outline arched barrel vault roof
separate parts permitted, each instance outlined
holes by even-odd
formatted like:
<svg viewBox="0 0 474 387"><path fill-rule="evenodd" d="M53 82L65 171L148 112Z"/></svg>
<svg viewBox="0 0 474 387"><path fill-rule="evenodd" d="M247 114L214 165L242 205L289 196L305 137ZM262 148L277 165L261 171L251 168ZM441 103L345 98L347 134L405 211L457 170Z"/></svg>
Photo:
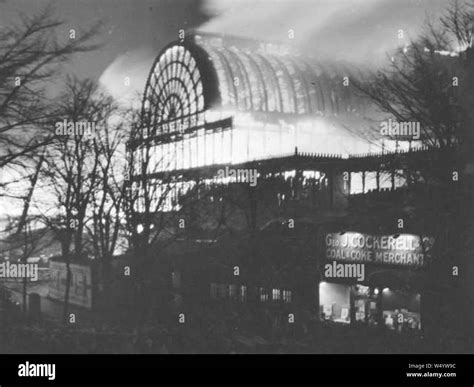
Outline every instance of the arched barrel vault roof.
<svg viewBox="0 0 474 387"><path fill-rule="evenodd" d="M330 116L342 113L352 113L361 109L361 100L355 96L352 87L343 87L343 76L351 76L349 69L339 66L323 66L301 55L284 53L277 50L268 50L254 42L249 48L248 41L233 38L227 41L225 37L193 33L181 42L174 42L164 48L154 63L147 82L143 102L144 112L150 115L150 123L154 126L162 122L171 121L175 118L192 115L217 106L243 111L272 112L294 114L316 114L324 116Z"/></svg>

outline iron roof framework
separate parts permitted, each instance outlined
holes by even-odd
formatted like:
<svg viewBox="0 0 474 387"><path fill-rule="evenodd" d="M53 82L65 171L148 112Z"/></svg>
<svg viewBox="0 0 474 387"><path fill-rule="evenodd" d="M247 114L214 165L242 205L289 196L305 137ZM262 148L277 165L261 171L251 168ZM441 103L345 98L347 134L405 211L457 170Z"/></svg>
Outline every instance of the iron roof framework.
<svg viewBox="0 0 474 387"><path fill-rule="evenodd" d="M280 113L294 115L314 115L327 116L360 111L364 106L364 100L356 95L353 89L343 86L343 76L351 77L350 68L342 66L323 66L297 53L290 53L284 49L270 49L266 46L252 41L204 34L190 34L182 41L173 42L164 48L155 60L148 78L144 94L142 113L148 123L147 136L159 135L169 132L170 128L163 129L165 124L178 120L191 119L191 126L199 122L199 115L211 108L222 108L240 112L257 112Z"/></svg>

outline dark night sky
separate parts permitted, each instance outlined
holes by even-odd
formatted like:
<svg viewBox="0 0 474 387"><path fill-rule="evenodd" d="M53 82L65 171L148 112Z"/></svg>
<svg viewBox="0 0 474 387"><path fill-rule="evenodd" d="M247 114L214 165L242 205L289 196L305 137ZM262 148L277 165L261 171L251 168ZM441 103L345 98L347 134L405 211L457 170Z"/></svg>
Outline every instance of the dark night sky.
<svg viewBox="0 0 474 387"><path fill-rule="evenodd" d="M161 48L176 37L179 29L196 28L279 41L295 45L317 57L333 59L341 59L364 65L378 65L385 60L386 52L408 42L408 36L416 36L427 16L437 18L449 1L442 0L212 0L4 0L0 4L0 26L10 22L19 13L30 15L40 10L48 4L52 5L58 17L66 21L62 35L67 36L69 28L86 28L98 20L103 20L104 26L101 41L105 44L99 51L79 55L65 70L80 76L100 78L101 82L113 95L126 101L143 90L145 80L153 60ZM288 41L288 31L291 27L295 32L295 40ZM405 30L405 39L399 40L397 34L399 29ZM124 77L130 77L131 86L124 87Z"/></svg>
<svg viewBox="0 0 474 387"><path fill-rule="evenodd" d="M67 37L70 28L85 29L101 19L104 23L102 35L97 39L104 44L100 50L76 56L67 67L66 71L81 76L99 78L109 65L114 63L113 70L123 72L123 77L130 76L131 80L131 86L140 90L143 81L147 74L139 74L142 72L147 73L154 57L163 46L177 37L177 30L182 29L193 28L208 20L201 11L202 5L200 1L190 0L57 0L6 0L0 3L0 25L5 25L15 18L19 14L34 15L50 3L58 18L65 21L64 28L60 33ZM116 91L112 83L108 87ZM115 82L108 77L106 82Z"/></svg>

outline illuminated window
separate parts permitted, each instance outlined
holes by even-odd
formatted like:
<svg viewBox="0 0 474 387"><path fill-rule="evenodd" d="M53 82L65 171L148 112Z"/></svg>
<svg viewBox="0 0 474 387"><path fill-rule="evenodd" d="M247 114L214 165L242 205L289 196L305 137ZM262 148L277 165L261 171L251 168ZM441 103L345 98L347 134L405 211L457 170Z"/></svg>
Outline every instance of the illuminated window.
<svg viewBox="0 0 474 387"><path fill-rule="evenodd" d="M365 191L366 193L377 189L377 176L376 172L366 172L365 175Z"/></svg>
<svg viewBox="0 0 474 387"><path fill-rule="evenodd" d="M280 298L281 294L280 289L273 289L272 292L272 300L280 300Z"/></svg>
<svg viewBox="0 0 474 387"><path fill-rule="evenodd" d="M385 171L379 173L379 185L380 189L389 190L392 188L392 180L391 173L389 172L385 172Z"/></svg>
<svg viewBox="0 0 474 387"><path fill-rule="evenodd" d="M215 164L219 164L223 163L223 158L224 158L223 154L222 139L222 132L221 130L217 130L212 134L213 140L213 150L212 154L213 156L212 163Z"/></svg>
<svg viewBox="0 0 474 387"><path fill-rule="evenodd" d="M263 288L260 288L260 300L261 302L265 302L269 300L269 295L267 291Z"/></svg>
<svg viewBox="0 0 474 387"><path fill-rule="evenodd" d="M174 46L165 51L156 64L146 88L145 93L144 107L150 114L151 131L157 134L169 132L176 132L179 128L178 124L180 118L194 116L204 109L204 99L202 83L198 68L194 59L190 53L182 46Z"/></svg>
<svg viewBox="0 0 474 387"><path fill-rule="evenodd" d="M179 169L183 169L184 163L184 145L183 141L180 141L175 143L176 145L176 168Z"/></svg>
<svg viewBox="0 0 474 387"><path fill-rule="evenodd" d="M198 166L198 153L197 142L198 142L196 133L193 133L189 139L190 143L191 160L190 165L193 169L194 168Z"/></svg>
<svg viewBox="0 0 474 387"><path fill-rule="evenodd" d="M280 150L282 154L288 154L294 152L295 145L295 137L293 133L292 134L290 130L284 129L286 130L281 130L280 136L281 136L280 146Z"/></svg>
<svg viewBox="0 0 474 387"><path fill-rule="evenodd" d="M224 130L223 132L222 147L223 151L222 152L222 163L231 163L232 159L231 138L231 130Z"/></svg>
<svg viewBox="0 0 474 387"><path fill-rule="evenodd" d="M187 134L185 134L182 141L183 145L183 168L185 169L189 169L190 167L190 144L189 135Z"/></svg>
<svg viewBox="0 0 474 387"><path fill-rule="evenodd" d="M269 125L265 125L264 132L264 140L265 154L266 156L270 156L279 155L280 153L280 133L276 130L273 128L269 127Z"/></svg>
<svg viewBox="0 0 474 387"><path fill-rule="evenodd" d="M155 170L155 164L154 166L155 158L156 154L154 150L154 147L151 147L145 154L145 161L147 165L147 171L146 169L147 174L153 173Z"/></svg>
<svg viewBox="0 0 474 387"><path fill-rule="evenodd" d="M360 172L351 172L350 194L358 194L363 193L363 186L362 173Z"/></svg>
<svg viewBox="0 0 474 387"><path fill-rule="evenodd" d="M282 293L283 297L283 301L286 303L291 303L292 301L292 292L289 290L283 290Z"/></svg>
<svg viewBox="0 0 474 387"><path fill-rule="evenodd" d="M213 152L214 148L213 144L214 140L214 136L213 132L209 131L205 134L205 150L206 148L205 157L205 165L212 165L213 161Z"/></svg>
<svg viewBox="0 0 474 387"><path fill-rule="evenodd" d="M170 144L160 144L156 146L155 147L154 156L154 160L153 160L155 171L160 172L158 171L163 171L170 168L169 156L169 152L168 150L170 146Z"/></svg>
<svg viewBox="0 0 474 387"><path fill-rule="evenodd" d="M263 146L264 138L264 132L260 130L248 130L247 134L248 136L247 144L248 148L248 158L251 160L257 159L263 156L263 152L264 148Z"/></svg>
<svg viewBox="0 0 474 387"><path fill-rule="evenodd" d="M232 135L233 136L232 141L232 163L238 163L247 160L247 136L246 130L239 128L234 128Z"/></svg>
<svg viewBox="0 0 474 387"><path fill-rule="evenodd" d="M201 129L197 131L197 142L198 162L198 166L204 166L205 164L205 159L207 151L206 147L205 146L205 133L204 129Z"/></svg>
<svg viewBox="0 0 474 387"><path fill-rule="evenodd" d="M350 306L350 286L346 285L325 282L321 282L319 288L321 319L344 323L350 323L350 318L349 310Z"/></svg>

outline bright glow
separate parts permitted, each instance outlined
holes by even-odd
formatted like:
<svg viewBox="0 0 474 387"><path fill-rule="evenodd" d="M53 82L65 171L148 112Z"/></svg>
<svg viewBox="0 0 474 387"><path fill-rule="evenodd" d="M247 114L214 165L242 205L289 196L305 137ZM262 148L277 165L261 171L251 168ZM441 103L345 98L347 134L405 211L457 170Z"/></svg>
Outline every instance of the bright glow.
<svg viewBox="0 0 474 387"><path fill-rule="evenodd" d="M365 191L366 193L377 189L377 176L376 172L366 172L365 175Z"/></svg>
<svg viewBox="0 0 474 387"><path fill-rule="evenodd" d="M221 112L217 110L207 110L205 113L205 121L208 122L215 122L221 119Z"/></svg>
<svg viewBox="0 0 474 387"><path fill-rule="evenodd" d="M379 174L379 185L380 189L391 189L392 185L392 181L391 174L390 172L381 171Z"/></svg>
<svg viewBox="0 0 474 387"><path fill-rule="evenodd" d="M296 175L296 170L291 170L293 171L284 171L283 174L284 179L286 180L290 178L294 178Z"/></svg>
<svg viewBox="0 0 474 387"><path fill-rule="evenodd" d="M153 161L148 172L192 168L220 164L237 164L250 161L289 156L294 154L297 147L299 154L307 154L342 155L348 153L342 148L349 144L354 144L357 153L370 150L359 146L353 139L340 133L335 126L319 118L311 120L305 118L301 121L293 119L281 118L276 119L267 113L257 113L253 114L234 111L232 128L223 127L214 130L200 129L192 134L187 134L182 138L169 144L160 144L153 148ZM224 117L232 115L231 111L215 109L206 112L206 121L220 120ZM351 184L351 193L361 193L362 184L354 174ZM375 188L375 179L369 179L366 189ZM195 120L192 126L200 124Z"/></svg>
<svg viewBox="0 0 474 387"><path fill-rule="evenodd" d="M435 53L437 53L443 56L452 56L450 57L458 56L458 53L446 50L435 50Z"/></svg>
<svg viewBox="0 0 474 387"><path fill-rule="evenodd" d="M361 172L351 172L350 191L350 195L363 193L363 176Z"/></svg>
<svg viewBox="0 0 474 387"><path fill-rule="evenodd" d="M205 112L205 122L210 123L225 119L233 116L234 112L234 111L230 110L220 109L210 109Z"/></svg>

